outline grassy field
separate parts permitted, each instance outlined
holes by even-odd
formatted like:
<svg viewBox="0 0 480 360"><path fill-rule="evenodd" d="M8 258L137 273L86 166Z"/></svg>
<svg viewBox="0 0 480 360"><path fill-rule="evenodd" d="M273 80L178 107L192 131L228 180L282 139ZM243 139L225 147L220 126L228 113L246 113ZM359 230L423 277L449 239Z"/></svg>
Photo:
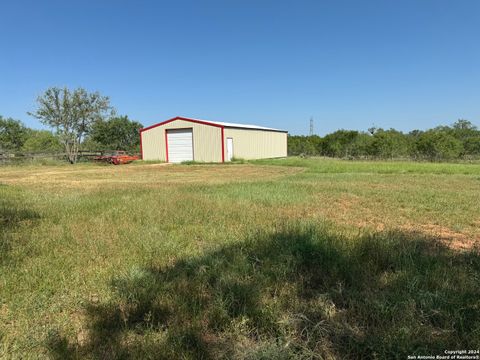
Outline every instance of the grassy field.
<svg viewBox="0 0 480 360"><path fill-rule="evenodd" d="M132 164L118 167L87 164L56 166L13 166L0 168L0 358L139 358L336 359L404 358L413 354L441 354L446 349L480 349L480 165L391 162L353 162L336 160L291 158L230 165L188 165Z"/></svg>

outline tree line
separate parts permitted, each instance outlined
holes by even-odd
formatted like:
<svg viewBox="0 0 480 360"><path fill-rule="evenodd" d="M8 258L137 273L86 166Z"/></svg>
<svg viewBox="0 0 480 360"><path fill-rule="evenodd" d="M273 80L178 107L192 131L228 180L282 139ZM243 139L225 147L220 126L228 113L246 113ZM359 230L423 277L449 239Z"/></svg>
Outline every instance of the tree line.
<svg viewBox="0 0 480 360"><path fill-rule="evenodd" d="M365 158L391 159L404 158L435 161L461 159L480 158L480 130L468 120L461 119L449 126L440 126L423 131L416 130L406 133L393 129L371 128L364 132L352 130L339 130L321 137L316 135L310 136L288 136L288 155L321 156L358 159Z"/></svg>
<svg viewBox="0 0 480 360"><path fill-rule="evenodd" d="M21 121L0 116L0 152L53 152L64 151L71 163L76 163L79 150L123 150L131 152L139 152L140 140L139 131L144 125L125 116L119 116L111 105L109 98L97 92L88 92L82 88L74 89L51 87L37 98L37 109L29 114L53 130L36 130L26 127ZM417 130L406 133L393 129L371 128L367 131L339 130L321 137L316 135L310 136L288 136L288 155L322 156L342 158L373 158L384 159L405 158L434 161L459 159L480 158L480 130L468 120L460 119L450 126L440 126L423 131Z"/></svg>
<svg viewBox="0 0 480 360"><path fill-rule="evenodd" d="M49 127L54 131L30 129L17 119L0 117L0 152L55 152L64 151L71 163L76 163L79 150L88 150L92 151L105 150L123 150L131 152L139 152L140 141L139 136L139 130L144 126L140 123L130 119L126 116L119 116L111 105L108 97L103 96L97 92L90 93L81 88L73 90L53 87L37 98L37 109L33 112L28 114L40 120L41 123Z"/></svg>

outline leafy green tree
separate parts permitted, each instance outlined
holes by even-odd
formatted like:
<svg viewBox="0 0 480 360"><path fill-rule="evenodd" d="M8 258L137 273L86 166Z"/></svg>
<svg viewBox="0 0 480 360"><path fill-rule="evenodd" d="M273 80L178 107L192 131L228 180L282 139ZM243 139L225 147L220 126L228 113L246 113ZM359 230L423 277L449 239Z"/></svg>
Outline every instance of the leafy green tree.
<svg viewBox="0 0 480 360"><path fill-rule="evenodd" d="M431 160L445 160L458 158L461 154L463 150L463 143L445 130L431 129L421 134L418 139L417 144L418 153Z"/></svg>
<svg viewBox="0 0 480 360"><path fill-rule="evenodd" d="M368 157L372 155L371 152L373 142L374 138L370 133L360 132L357 136L353 142L350 150L351 156L356 157Z"/></svg>
<svg viewBox="0 0 480 360"><path fill-rule="evenodd" d="M289 135L287 139L288 145L288 155L308 155L313 156L319 154L319 148L321 147L321 143L322 139L317 135L311 136L301 136Z"/></svg>
<svg viewBox="0 0 480 360"><path fill-rule="evenodd" d="M480 135L476 135L478 136L472 136L465 140L463 144L464 148L464 153L467 155L475 156L479 156L480 154Z"/></svg>
<svg viewBox="0 0 480 360"><path fill-rule="evenodd" d="M464 151L461 155L479 155L478 149L479 145L480 132L476 126L469 121L464 119L460 119L453 124L449 132L453 136L462 142Z"/></svg>
<svg viewBox="0 0 480 360"><path fill-rule="evenodd" d="M446 160L460 158L464 156L480 156L480 132L477 127L468 120L461 119L450 126L440 126L426 131L414 130L407 134L393 129L386 130L376 127L369 128L367 132L362 132L346 130L338 130L323 137L315 136L288 136L288 155L319 155L334 157L350 157L357 158L361 157L392 158L410 157L414 159Z"/></svg>
<svg viewBox="0 0 480 360"><path fill-rule="evenodd" d="M39 119L42 123L55 129L63 144L69 160L71 164L76 163L78 156L78 151L81 143L91 130L94 123L103 120L113 112L113 108L110 105L109 98L101 95L97 92L89 93L82 88L78 88L72 91L66 88L53 87L46 90L45 93L37 98L38 107L36 111L29 114Z"/></svg>
<svg viewBox="0 0 480 360"><path fill-rule="evenodd" d="M81 150L88 151L108 150L112 150L110 149L109 149L103 145L95 141L94 142L90 136L89 136L82 142L81 146Z"/></svg>
<svg viewBox="0 0 480 360"><path fill-rule="evenodd" d="M424 132L420 130L412 130L406 135L408 142L408 152L409 156L413 159L424 158L426 157L422 154L421 154L417 145L419 141L420 138Z"/></svg>
<svg viewBox="0 0 480 360"><path fill-rule="evenodd" d="M303 137L299 136L291 135L289 134L287 138L287 143L288 155L300 155L300 145Z"/></svg>
<svg viewBox="0 0 480 360"><path fill-rule="evenodd" d="M316 156L320 155L323 144L323 140L320 136L316 135L312 135L308 137L311 146L309 155Z"/></svg>
<svg viewBox="0 0 480 360"><path fill-rule="evenodd" d="M343 130L338 130L330 134L326 135L323 139L322 154L326 156L337 157L347 157L352 155L354 147L354 144L359 134L358 131L345 130L341 129Z"/></svg>
<svg viewBox="0 0 480 360"><path fill-rule="evenodd" d="M408 140L405 135L401 132L394 129L385 130L381 129L377 129L373 135L373 140L371 146L371 155L382 158L386 158L403 157L408 155L409 151L409 147Z"/></svg>
<svg viewBox="0 0 480 360"><path fill-rule="evenodd" d="M61 151L63 147L58 137L53 134L49 131L45 130L31 130L30 135L24 143L21 150L28 152L36 152L43 151L48 152Z"/></svg>
<svg viewBox="0 0 480 360"><path fill-rule="evenodd" d="M97 121L93 126L89 136L92 141L100 145L102 149L119 150L125 150L130 151L139 149L140 139L139 130L144 126L140 123L129 119L128 116L121 116L112 118L106 121Z"/></svg>
<svg viewBox="0 0 480 360"><path fill-rule="evenodd" d="M18 120L15 120L11 118L4 118L0 115L0 150L19 151L27 139L29 134L30 129L24 126L23 123Z"/></svg>
<svg viewBox="0 0 480 360"><path fill-rule="evenodd" d="M459 119L452 125L453 135L459 139L462 140L471 137L478 136L479 132L477 128L474 124L467 120L463 119Z"/></svg>

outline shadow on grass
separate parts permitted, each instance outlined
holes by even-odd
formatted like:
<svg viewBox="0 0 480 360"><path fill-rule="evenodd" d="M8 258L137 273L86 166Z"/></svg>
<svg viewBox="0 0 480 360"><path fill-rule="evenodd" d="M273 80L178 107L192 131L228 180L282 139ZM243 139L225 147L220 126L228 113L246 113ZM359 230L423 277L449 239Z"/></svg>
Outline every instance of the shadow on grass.
<svg viewBox="0 0 480 360"><path fill-rule="evenodd" d="M108 303L87 305L86 312L89 329L88 341L80 342L57 335L50 337L48 346L56 358L186 358L197 359L220 358L274 359L281 358L340 358L363 359L404 358L408 355L442 353L446 349L477 349L480 345L480 256L476 253L456 253L440 246L431 239L408 233L381 233L348 240L326 228L310 225L293 225L272 234L262 233L253 234L242 243L221 248L201 257L179 262L167 268L134 268L112 281L112 300Z"/></svg>

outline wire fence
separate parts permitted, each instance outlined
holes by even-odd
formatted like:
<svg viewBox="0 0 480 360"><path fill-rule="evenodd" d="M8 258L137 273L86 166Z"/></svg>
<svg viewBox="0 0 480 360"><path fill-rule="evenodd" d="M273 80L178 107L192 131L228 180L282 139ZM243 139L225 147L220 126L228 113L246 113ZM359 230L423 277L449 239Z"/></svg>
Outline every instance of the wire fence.
<svg viewBox="0 0 480 360"><path fill-rule="evenodd" d="M64 152L0 152L0 165L9 165L26 163L31 162L54 161L68 161L68 155ZM78 156L78 162L87 161L93 161L94 157L101 156L114 152L111 150L101 150L97 151L79 151Z"/></svg>

